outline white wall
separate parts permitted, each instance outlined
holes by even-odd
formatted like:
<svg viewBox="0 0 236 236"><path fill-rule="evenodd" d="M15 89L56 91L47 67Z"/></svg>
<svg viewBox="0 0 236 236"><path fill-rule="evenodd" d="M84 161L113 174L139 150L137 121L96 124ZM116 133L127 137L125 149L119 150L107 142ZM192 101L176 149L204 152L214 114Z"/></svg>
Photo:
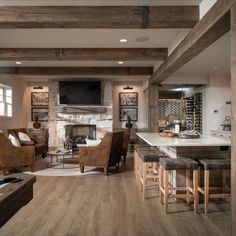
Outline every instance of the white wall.
<svg viewBox="0 0 236 236"><path fill-rule="evenodd" d="M208 136L210 134L210 130L213 129L221 129L222 131L222 126L220 126L221 123L224 119L224 117L230 115L230 109L228 109L226 103L227 101L231 101L231 93L230 78L225 76L226 77L218 76L220 77L214 76L213 76L209 78L209 82L205 89L204 93L205 99L205 132Z"/></svg>
<svg viewBox="0 0 236 236"><path fill-rule="evenodd" d="M134 125L135 128L145 128L146 123L145 125L146 116L144 106L145 106L144 102L143 83L141 82L116 82L114 83L113 92L113 122L114 129L117 129L121 127L125 127L125 123L127 122L121 122L119 119L119 93L122 92L137 92L138 94L138 120ZM123 87L128 85L133 87L133 90L124 90Z"/></svg>
<svg viewBox="0 0 236 236"><path fill-rule="evenodd" d="M0 117L0 129L4 131L7 131L7 129L12 128L22 128L27 126L27 118L26 105L25 107L26 101L26 82L24 78L22 78L12 75L1 75L0 78L0 83L7 85L12 87L13 93L13 116L8 118L2 117Z"/></svg>

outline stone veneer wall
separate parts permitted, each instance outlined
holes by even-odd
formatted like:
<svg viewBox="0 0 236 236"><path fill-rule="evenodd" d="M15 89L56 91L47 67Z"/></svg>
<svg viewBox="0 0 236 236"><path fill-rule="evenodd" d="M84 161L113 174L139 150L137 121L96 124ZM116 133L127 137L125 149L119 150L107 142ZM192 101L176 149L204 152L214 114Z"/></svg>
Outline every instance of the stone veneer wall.
<svg viewBox="0 0 236 236"><path fill-rule="evenodd" d="M95 124L97 127L97 140L104 136L105 132L112 131L113 129L113 103L112 99L113 93L113 81L108 80L104 80L102 84L103 84L102 94L103 98L103 107L99 108L90 106L83 107L83 109L88 111L84 112L81 107L75 107L71 108L71 111L64 106L58 104L59 92L59 80L55 80L51 79L49 82L49 147L58 147L62 148L65 140L65 130L64 126L71 124Z"/></svg>

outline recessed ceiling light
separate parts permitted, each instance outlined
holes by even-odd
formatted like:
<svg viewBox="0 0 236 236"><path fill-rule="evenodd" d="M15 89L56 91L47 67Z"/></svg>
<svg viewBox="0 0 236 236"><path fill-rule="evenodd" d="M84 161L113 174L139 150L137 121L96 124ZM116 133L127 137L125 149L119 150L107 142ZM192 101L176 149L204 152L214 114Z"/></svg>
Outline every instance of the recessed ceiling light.
<svg viewBox="0 0 236 236"><path fill-rule="evenodd" d="M124 39L120 39L120 42L124 43L128 41L127 39L123 38Z"/></svg>
<svg viewBox="0 0 236 236"><path fill-rule="evenodd" d="M135 41L138 42L144 42L149 41L149 38L145 36L141 37L139 37L135 38Z"/></svg>
<svg viewBox="0 0 236 236"><path fill-rule="evenodd" d="M118 64L124 64L124 62L123 61L119 61Z"/></svg>
<svg viewBox="0 0 236 236"><path fill-rule="evenodd" d="M16 61L16 65L17 63L18 65L22 64L20 61Z"/></svg>

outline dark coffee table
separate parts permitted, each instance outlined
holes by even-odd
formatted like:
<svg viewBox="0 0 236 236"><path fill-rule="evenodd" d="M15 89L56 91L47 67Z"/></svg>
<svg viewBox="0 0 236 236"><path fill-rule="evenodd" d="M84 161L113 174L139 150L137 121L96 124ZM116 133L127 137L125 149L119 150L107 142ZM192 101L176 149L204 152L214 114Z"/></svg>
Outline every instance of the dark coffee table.
<svg viewBox="0 0 236 236"><path fill-rule="evenodd" d="M31 200L33 199L33 185L36 181L36 177L31 175L28 175L20 173L15 173L17 174L13 174L5 176L0 176L0 180L1 179L5 177L11 177L9 176L19 177L23 179L21 182L13 183L9 183L0 189L0 227L2 227L19 209L25 205Z"/></svg>

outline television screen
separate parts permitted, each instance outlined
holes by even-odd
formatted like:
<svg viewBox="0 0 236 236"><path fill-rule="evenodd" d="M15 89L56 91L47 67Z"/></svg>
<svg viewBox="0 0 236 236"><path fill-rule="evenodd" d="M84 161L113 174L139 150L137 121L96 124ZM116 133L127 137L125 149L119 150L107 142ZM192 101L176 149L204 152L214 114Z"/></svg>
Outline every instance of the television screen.
<svg viewBox="0 0 236 236"><path fill-rule="evenodd" d="M59 84L59 102L60 104L81 105L101 105L101 82L99 81L60 81Z"/></svg>

